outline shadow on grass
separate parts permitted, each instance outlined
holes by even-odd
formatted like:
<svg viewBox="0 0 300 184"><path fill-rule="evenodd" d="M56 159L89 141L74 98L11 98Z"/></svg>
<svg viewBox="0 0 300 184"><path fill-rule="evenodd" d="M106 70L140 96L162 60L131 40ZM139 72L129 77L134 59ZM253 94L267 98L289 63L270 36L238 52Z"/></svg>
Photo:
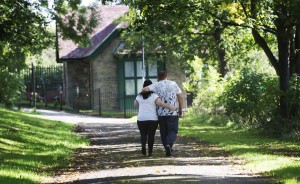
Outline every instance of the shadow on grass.
<svg viewBox="0 0 300 184"><path fill-rule="evenodd" d="M4 176L0 174L0 183L3 184L16 184L20 183L25 184L32 184L37 183L29 179L23 178L21 178L21 174L19 178L12 177L6 176Z"/></svg>
<svg viewBox="0 0 300 184"><path fill-rule="evenodd" d="M11 183L36 183L41 179L43 174L49 172L53 167L66 165L70 156L71 149L85 143L83 138L72 133L72 126L58 122L50 121L29 117L18 112L16 112L0 109L0 163L1 161L0 170L0 184Z"/></svg>
<svg viewBox="0 0 300 184"><path fill-rule="evenodd" d="M271 173L278 176L282 176L283 179L288 180L293 180L294 183L300 183L300 164L299 166L287 167L271 171L273 172Z"/></svg>

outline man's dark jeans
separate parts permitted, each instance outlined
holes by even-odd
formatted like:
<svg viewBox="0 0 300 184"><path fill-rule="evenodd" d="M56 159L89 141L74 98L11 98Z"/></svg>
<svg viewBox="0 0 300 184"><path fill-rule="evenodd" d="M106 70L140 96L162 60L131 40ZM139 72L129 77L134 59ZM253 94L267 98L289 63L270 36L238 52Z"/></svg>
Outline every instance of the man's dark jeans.
<svg viewBox="0 0 300 184"><path fill-rule="evenodd" d="M150 151L153 149L154 139L154 135L155 137L156 130L158 126L158 121L137 121L137 123L140 133L141 143L142 147L146 147L145 146L148 138L148 147Z"/></svg>
<svg viewBox="0 0 300 184"><path fill-rule="evenodd" d="M167 145L169 145L172 147L174 143L177 136L178 130L178 123L179 117L177 116L159 116L158 119L159 119L160 133L162 142L164 147L166 148Z"/></svg>

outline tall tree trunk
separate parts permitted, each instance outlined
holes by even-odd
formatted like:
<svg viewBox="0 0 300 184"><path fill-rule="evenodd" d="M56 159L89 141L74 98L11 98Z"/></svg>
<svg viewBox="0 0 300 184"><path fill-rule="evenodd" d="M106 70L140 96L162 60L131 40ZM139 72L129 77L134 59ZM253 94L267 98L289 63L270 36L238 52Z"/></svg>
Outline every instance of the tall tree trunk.
<svg viewBox="0 0 300 184"><path fill-rule="evenodd" d="M300 75L300 23L298 23L297 27L296 25L295 41L295 49L296 53L294 63L295 61L294 65L295 69L294 67L294 72L298 75Z"/></svg>
<svg viewBox="0 0 300 184"><path fill-rule="evenodd" d="M274 68L278 76L280 75L280 67L277 59L273 54L266 41L259 33L254 27L252 30L252 34L255 41L264 51L270 62Z"/></svg>
<svg viewBox="0 0 300 184"><path fill-rule="evenodd" d="M292 31L290 35L289 36L289 63L290 63L289 67L289 71L290 77L295 73L296 57L296 45L295 41L296 37L295 34L296 36L296 31L292 29Z"/></svg>
<svg viewBox="0 0 300 184"><path fill-rule="evenodd" d="M227 73L228 70L227 67L226 53L224 48L223 48L221 43L223 42L221 35L225 28L223 27L221 28L217 28L214 33L214 38L217 45L217 53L219 60L219 72L223 78L224 78Z"/></svg>
<svg viewBox="0 0 300 184"><path fill-rule="evenodd" d="M289 86L289 43L288 30L283 26L278 25L277 40L278 38L278 48L279 56L278 60L276 59L264 38L263 38L255 28L252 29L252 34L254 38L256 43L263 49L269 60L276 71L276 72L279 77L279 83L280 89L283 93L280 98L280 105L279 103L280 114L283 118L287 118L288 116L288 100L284 94L288 90Z"/></svg>
<svg viewBox="0 0 300 184"><path fill-rule="evenodd" d="M285 93L289 88L289 29L285 27L283 23L279 20L277 20L277 39L278 43L279 63L279 77L280 89L283 93L280 98L280 113L283 118L288 118L289 114L288 113L288 101L287 97Z"/></svg>

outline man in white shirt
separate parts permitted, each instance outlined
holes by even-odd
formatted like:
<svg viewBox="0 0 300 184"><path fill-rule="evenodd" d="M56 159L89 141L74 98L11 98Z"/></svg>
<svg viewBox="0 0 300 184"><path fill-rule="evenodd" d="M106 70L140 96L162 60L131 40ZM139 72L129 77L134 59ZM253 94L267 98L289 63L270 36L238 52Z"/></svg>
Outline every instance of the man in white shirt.
<svg viewBox="0 0 300 184"><path fill-rule="evenodd" d="M182 93L176 82L167 80L167 71L162 71L158 73L158 78L159 82L153 84L143 88L144 92L152 91L159 95L161 101L167 104L172 106L176 106L176 102L178 99L178 111L173 111L169 109L162 107L158 107L158 117L160 128L160 132L162 143L166 150L166 156L171 156L172 148L177 136L178 130L178 122L179 118L182 114L182 108L183 102Z"/></svg>

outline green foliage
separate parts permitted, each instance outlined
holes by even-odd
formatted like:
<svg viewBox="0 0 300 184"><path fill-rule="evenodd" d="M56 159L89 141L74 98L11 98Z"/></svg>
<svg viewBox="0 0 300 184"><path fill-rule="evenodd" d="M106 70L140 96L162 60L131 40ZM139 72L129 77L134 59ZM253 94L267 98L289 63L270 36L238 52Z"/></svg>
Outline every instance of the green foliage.
<svg viewBox="0 0 300 184"><path fill-rule="evenodd" d="M0 47L7 45L12 51L16 50L19 53L25 54L26 52L36 53L43 49L50 42L51 38L51 34L46 29L48 22L42 14L40 7L38 6L38 2L33 2L25 0L19 0L13 1L9 0L5 0L1 2L0 10L2 15L0 18L1 26L0 31L1 35L0 40ZM3 52L3 49L0 50Z"/></svg>
<svg viewBox="0 0 300 184"><path fill-rule="evenodd" d="M242 70L249 60L248 51L254 50L257 46L261 48L276 73L280 78L278 88L284 92L288 91L288 73L299 75L299 70L295 69L299 66L298 53L299 38L297 39L300 27L298 21L300 17L299 11L295 7L300 7L300 0L282 1L284 0L275 1L252 1L248 0L242 1L227 0L225 1L217 0L213 1L209 0L184 1L180 0L150 1L140 0L136 1L128 0L123 1L130 5L132 12L131 16L130 31L144 34L145 38L149 44L146 48L153 50L159 48L165 55L175 61L180 62L182 67L191 71L188 64L182 61L192 60L196 56L201 57L203 63L218 68L218 72L225 76L226 70L230 72L238 70ZM288 111L285 98L281 98L281 103L277 103L279 107L279 112L282 117L287 118ZM257 121L257 117L252 117L250 112L242 112L250 118L249 122ZM189 89L194 87L191 82L187 87ZM255 69L259 70L259 66ZM265 119L266 115L261 119Z"/></svg>
<svg viewBox="0 0 300 184"><path fill-rule="evenodd" d="M188 67L189 65L189 70L186 71L187 74L188 72L188 77L189 77L187 81L183 84L183 87L188 91L193 92L197 94L198 91L200 86L200 83L202 76L203 63L199 57L195 57L194 60L188 60L187 63Z"/></svg>
<svg viewBox="0 0 300 184"><path fill-rule="evenodd" d="M214 67L203 64L201 58L200 60L197 56L194 60L189 62L190 66L193 70L190 76L189 81L184 84L185 88L196 93L196 96L194 100L192 109L193 113L201 112L212 113L222 112L222 106L219 101L219 97L222 93L224 89L224 80L217 71Z"/></svg>
<svg viewBox="0 0 300 184"><path fill-rule="evenodd" d="M40 183L42 178L52 172L54 168L68 165L72 150L81 146L87 145L87 141L82 137L75 135L72 131L74 127L70 124L60 123L62 122L44 120L30 117L19 112L14 112L0 108L0 158L1 162L0 169L0 183L20 183L24 184L29 183Z"/></svg>
<svg viewBox="0 0 300 184"><path fill-rule="evenodd" d="M237 122L242 125L251 126L258 126L263 123L267 123L276 113L277 107L279 102L279 98L280 94L277 85L278 77L271 77L261 74L249 71L242 70L241 72L236 74L230 79L226 85L224 92L221 97L223 104L227 114L231 117Z"/></svg>
<svg viewBox="0 0 300 184"><path fill-rule="evenodd" d="M12 73L7 71L8 70L1 70L0 75L0 87L1 85L0 92L0 103L4 104L8 107L11 107L20 101L20 98L24 88L23 80L19 74Z"/></svg>
<svg viewBox="0 0 300 184"><path fill-rule="evenodd" d="M211 113L215 113L222 110L221 103L220 105L218 97L222 94L223 90L223 84L224 82L220 75L213 67L209 66L207 70L205 72L204 70L204 75L201 81L201 86L199 91L197 94L197 99L195 102L200 108L205 109L206 112Z"/></svg>
<svg viewBox="0 0 300 184"><path fill-rule="evenodd" d="M284 125L285 125L286 135L283 136L288 136L294 139L300 140L300 120L299 122L300 116L300 76L294 75L293 75L290 80L290 87L287 93L285 94L287 95L290 109L289 110L289 117L286 121Z"/></svg>
<svg viewBox="0 0 300 184"><path fill-rule="evenodd" d="M48 0L39 0L35 1L21 0L12 1L8 0L1 1L0 10L1 14L0 19L1 26L0 27L0 76L1 74L0 82L1 86L0 95L0 103L4 103L9 106L15 103L17 94L20 94L21 86L20 82L22 81L20 76L18 76L26 66L25 62L28 57L41 53L43 49L49 48L49 46L54 46L55 38L54 32L49 31L49 25L50 21L56 20L56 22L62 37L66 39L70 39L82 45L89 45L89 35L98 24L99 20L98 14L95 7L80 7L81 0L54 0L54 4L50 8Z"/></svg>
<svg viewBox="0 0 300 184"><path fill-rule="evenodd" d="M293 75L290 80L290 88L287 94L289 100L290 108L290 113L289 113L291 117L300 117L300 76L294 75Z"/></svg>
<svg viewBox="0 0 300 184"><path fill-rule="evenodd" d="M212 43L212 35L209 34L212 28L213 22L206 14L206 12L201 10L204 5L197 1L184 1L180 0L176 1L169 0L163 1L137 1L125 0L124 2L130 6L131 10L129 16L130 16L129 29L123 37L130 44L131 44L130 40L136 40L135 36L136 34L140 38L143 33L146 51L154 51L163 52L165 57L166 57L171 61L175 61L180 62L180 66L184 68L186 67L186 63L181 61L192 60L196 56L201 56L215 53L213 48L208 53L207 51ZM136 49L140 49L140 46L130 45Z"/></svg>
<svg viewBox="0 0 300 184"><path fill-rule="evenodd" d="M57 22L58 30L63 39L69 39L78 44L85 47L91 45L89 36L93 31L95 27L99 24L100 20L99 13L97 10L97 6L91 6L87 7L83 6L80 6L81 0L54 0L54 9L48 9L49 13L53 18Z"/></svg>

